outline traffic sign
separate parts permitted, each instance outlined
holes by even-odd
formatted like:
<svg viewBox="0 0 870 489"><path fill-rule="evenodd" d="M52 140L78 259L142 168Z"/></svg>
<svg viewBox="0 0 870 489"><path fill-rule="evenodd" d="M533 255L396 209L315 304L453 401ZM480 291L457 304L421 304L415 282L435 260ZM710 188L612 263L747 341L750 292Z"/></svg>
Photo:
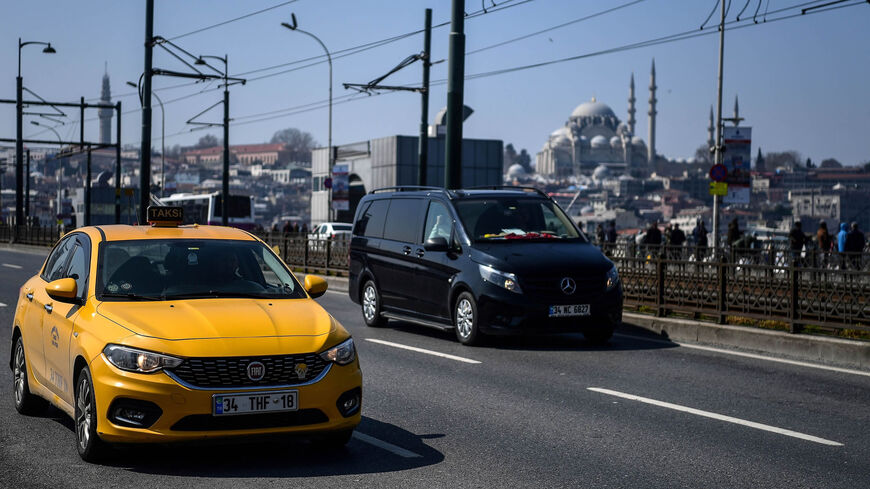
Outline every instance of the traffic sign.
<svg viewBox="0 0 870 489"><path fill-rule="evenodd" d="M714 164L711 168L709 174L711 179L715 182L721 182L725 181L728 173L725 165L721 164Z"/></svg>
<svg viewBox="0 0 870 489"><path fill-rule="evenodd" d="M709 194L712 195L726 196L728 192L728 183L714 181L709 183Z"/></svg>

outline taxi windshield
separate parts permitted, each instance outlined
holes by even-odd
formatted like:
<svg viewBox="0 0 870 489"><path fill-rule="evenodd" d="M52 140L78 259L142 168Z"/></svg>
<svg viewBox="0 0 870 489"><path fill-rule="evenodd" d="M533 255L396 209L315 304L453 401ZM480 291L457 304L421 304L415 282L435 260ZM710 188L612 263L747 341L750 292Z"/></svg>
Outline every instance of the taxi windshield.
<svg viewBox="0 0 870 489"><path fill-rule="evenodd" d="M150 240L111 241L103 244L97 268L97 295L102 300L168 300L227 297L276 299L306 297L302 288L276 256L262 243L254 241L220 240L148 239Z"/></svg>
<svg viewBox="0 0 870 489"><path fill-rule="evenodd" d="M551 201L538 198L516 198L495 197L483 199L465 199L455 202L458 214L471 238L476 241L529 240L548 241L572 239L586 241L584 236L578 232L568 217Z"/></svg>

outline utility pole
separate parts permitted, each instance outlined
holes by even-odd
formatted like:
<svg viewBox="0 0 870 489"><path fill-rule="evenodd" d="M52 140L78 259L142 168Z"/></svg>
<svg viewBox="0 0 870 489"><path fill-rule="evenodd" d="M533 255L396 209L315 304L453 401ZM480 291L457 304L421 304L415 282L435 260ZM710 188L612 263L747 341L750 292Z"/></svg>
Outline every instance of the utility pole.
<svg viewBox="0 0 870 489"><path fill-rule="evenodd" d="M431 61L430 57L431 45L431 29L432 9L427 8L425 11L424 34L424 46L422 58L423 72L421 98L421 120L418 149L419 147L418 185L423 186L427 185L428 141L428 121L429 99L430 71Z"/></svg>
<svg viewBox="0 0 870 489"><path fill-rule="evenodd" d="M229 226L229 221L228 211L229 191L229 159L230 155L229 148L229 95L227 75L228 73L228 56L225 55L224 97L223 136L223 169L222 192L222 199L221 220L223 226Z"/></svg>
<svg viewBox="0 0 870 489"><path fill-rule="evenodd" d="M153 43L153 22L154 0L146 0L146 15L144 69L142 95L142 134L140 150L140 197L139 222L143 224L147 223L147 208L150 204L151 158L151 123L152 113L151 106Z"/></svg>
<svg viewBox="0 0 870 489"><path fill-rule="evenodd" d="M29 148L26 151L26 161L25 184L25 221L29 217L30 203L29 195L30 185L30 172L31 154Z"/></svg>
<svg viewBox="0 0 870 489"><path fill-rule="evenodd" d="M445 145L445 170L444 187L448 189L460 188L462 184L462 142L464 71L465 42L464 27L464 0L452 0L451 29L449 36L448 83L446 119L447 123Z"/></svg>
<svg viewBox="0 0 870 489"><path fill-rule="evenodd" d="M115 178L115 224L120 224L121 220L121 120L122 118L121 103L119 100L116 104L116 128L117 138L116 155Z"/></svg>
<svg viewBox="0 0 870 489"><path fill-rule="evenodd" d="M16 181L16 212L15 225L20 225L23 219L22 206L22 181L23 139L23 80L20 73L20 50L21 41L19 37L19 73L16 79Z"/></svg>
<svg viewBox="0 0 870 489"><path fill-rule="evenodd" d="M85 211L84 218L86 227L91 225L91 184L92 174L91 170L92 158L92 149L89 144L87 152L87 159L85 195Z"/></svg>
<svg viewBox="0 0 870 489"><path fill-rule="evenodd" d="M722 137L723 131L722 108L723 74L724 46L725 17L726 13L725 1L721 1L721 15L719 27L719 45L718 78L717 113L717 126L714 163L721 164L723 160L722 149ZM718 256L719 234L719 222L720 218L719 201L720 199L718 195L713 195L714 201L712 230L712 248Z"/></svg>

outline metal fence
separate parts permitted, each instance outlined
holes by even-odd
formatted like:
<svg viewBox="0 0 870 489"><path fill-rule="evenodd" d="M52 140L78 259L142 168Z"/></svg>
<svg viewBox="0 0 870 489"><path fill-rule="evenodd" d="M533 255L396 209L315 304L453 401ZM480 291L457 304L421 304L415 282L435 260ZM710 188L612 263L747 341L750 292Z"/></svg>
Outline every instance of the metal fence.
<svg viewBox="0 0 870 489"><path fill-rule="evenodd" d="M708 316L723 324L731 316L784 323L791 332L799 332L805 326L810 325L840 330L849 329L870 332L870 252L844 254L809 248L793 251L783 242L769 242L757 248L721 248L716 250L691 246L671 247L640 245L626 242L603 246L604 253L615 262L622 280L626 306L651 311L660 317L676 312L698 317ZM282 259L292 267L307 273L347 275L349 240L340 236L335 239L318 239L305 234L266 233L257 234L267 244L278 247ZM0 226L0 242L52 246L59 238L59 231L54 228Z"/></svg>

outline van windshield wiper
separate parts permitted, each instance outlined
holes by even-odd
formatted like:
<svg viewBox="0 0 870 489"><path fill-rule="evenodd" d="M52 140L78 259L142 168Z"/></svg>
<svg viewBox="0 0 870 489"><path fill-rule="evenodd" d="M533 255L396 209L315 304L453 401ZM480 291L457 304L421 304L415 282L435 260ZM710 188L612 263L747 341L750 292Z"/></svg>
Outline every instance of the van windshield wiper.
<svg viewBox="0 0 870 489"><path fill-rule="evenodd" d="M118 298L122 298L130 300L153 301L157 301L164 300L160 297L140 295L132 293L103 293L101 297Z"/></svg>

